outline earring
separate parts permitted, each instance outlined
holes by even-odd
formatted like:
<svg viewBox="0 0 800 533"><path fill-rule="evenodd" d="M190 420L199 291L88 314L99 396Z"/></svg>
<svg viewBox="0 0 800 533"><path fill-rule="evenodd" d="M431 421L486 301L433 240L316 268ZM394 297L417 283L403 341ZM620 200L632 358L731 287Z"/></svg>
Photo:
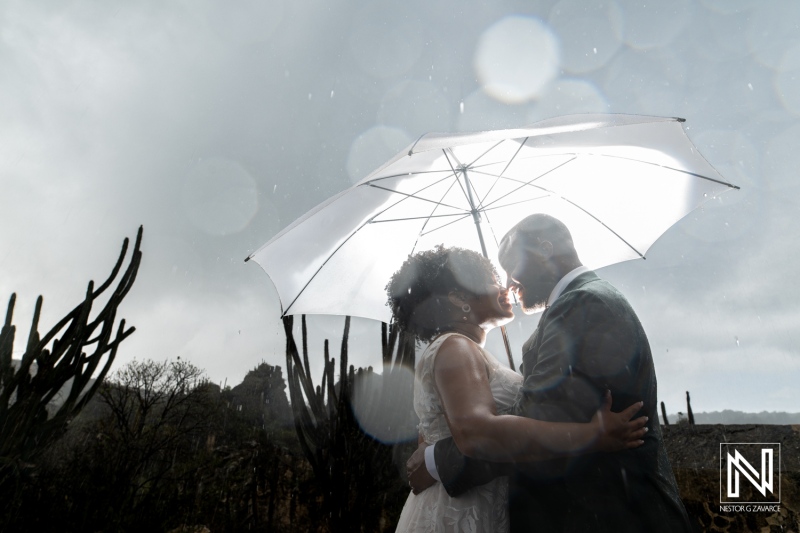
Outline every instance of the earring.
<svg viewBox="0 0 800 533"><path fill-rule="evenodd" d="M471 310L471 308L469 304L463 304L461 308L464 313L469 313Z"/></svg>

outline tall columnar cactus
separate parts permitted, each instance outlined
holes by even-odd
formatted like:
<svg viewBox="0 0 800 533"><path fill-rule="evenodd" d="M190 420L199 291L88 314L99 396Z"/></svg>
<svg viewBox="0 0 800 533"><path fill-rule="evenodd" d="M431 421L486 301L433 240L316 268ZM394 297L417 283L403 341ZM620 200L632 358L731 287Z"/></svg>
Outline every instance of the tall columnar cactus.
<svg viewBox="0 0 800 533"><path fill-rule="evenodd" d="M403 367L414 370L415 364L416 342L414 336L400 330L394 322L390 324L382 323L382 351L384 370L393 370L394 368Z"/></svg>
<svg viewBox="0 0 800 533"><path fill-rule="evenodd" d="M663 422L665 426L670 426L665 406L665 405L664 401L660 402L661 412L663 420Z"/></svg>
<svg viewBox="0 0 800 533"><path fill-rule="evenodd" d="M324 369L320 386L315 387L311 378L308 353L306 320L302 317L302 359L293 337L293 317L288 316L283 318L287 341L287 368L288 384L298 440L315 474L315 484L322 502L319 517L331 531L379 531L386 498L403 494L408 490L400 479L393 461L393 448L373 438L362 430L353 412L352 395L358 384L373 377L372 369L355 369L347 364L350 318L346 317L339 362L339 382L335 381L336 360L330 357L328 341L324 342ZM384 325L382 333L383 379L395 368L401 365L414 367L414 339L397 332L396 327ZM376 405L385 404L381 397L385 387L375 392L367 401ZM395 408L411 410L410 393L408 405L395 404Z"/></svg>
<svg viewBox="0 0 800 533"><path fill-rule="evenodd" d="M85 299L43 336L39 333L39 321L43 300L41 295L37 300L25 351L16 370L12 362L12 357L16 328L12 323L16 294L11 295L4 324L0 333L0 488L47 447L90 400L101 384L115 358L120 343L135 331L133 327L126 328L124 319L120 320L114 334L117 309L134 282L141 259L142 228L140 226L129 264L101 310L92 318L92 307L99 297L110 288L122 269L129 242L125 238L119 258L108 279L95 290L93 282L89 282ZM71 384L64 400L54 413L48 413L47 406L71 380Z"/></svg>

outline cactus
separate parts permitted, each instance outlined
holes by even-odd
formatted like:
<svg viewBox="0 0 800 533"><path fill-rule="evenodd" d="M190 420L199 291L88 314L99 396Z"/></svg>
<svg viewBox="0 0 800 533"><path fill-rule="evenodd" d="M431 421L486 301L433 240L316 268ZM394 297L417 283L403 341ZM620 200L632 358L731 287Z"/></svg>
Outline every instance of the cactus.
<svg viewBox="0 0 800 533"><path fill-rule="evenodd" d="M686 391L687 411L688 421L689 425L695 425L695 421L693 413L690 402L690 396L689 391Z"/></svg>
<svg viewBox="0 0 800 533"><path fill-rule="evenodd" d="M128 238L124 241L119 258L108 279L95 290L93 282L89 282L85 299L44 335L40 335L39 322L43 301L41 295L37 300L25 351L16 370L11 362L16 329L12 322L16 295L12 294L8 306L4 325L0 331L0 489L7 482L11 481L50 444L91 399L100 386L115 358L120 343L133 333L135 327L126 328L125 319L121 319L114 335L117 308L132 286L141 260L140 246L143 231L140 226L130 262L104 307L94 318L90 317L93 304L112 284L122 268L128 245ZM53 413L48 414L48 405L71 379L69 391L61 405Z"/></svg>
<svg viewBox="0 0 800 533"><path fill-rule="evenodd" d="M379 531L386 498L407 492L393 461L393 448L374 439L361 430L352 410L351 397L355 385L368 377L372 372L372 368L355 370L352 365L347 366L350 317L346 317L339 361L339 381L335 383L334 372L337 362L330 356L328 339L324 344L324 368L320 385L315 387L311 378L308 354L306 319L302 316L302 359L292 334L293 317L286 315L283 319L287 342L287 380L298 439L315 475L314 481L322 504L319 516L331 531ZM382 353L385 376L400 365L413 367L415 347L413 338L398 332L395 325L383 325L382 332ZM411 410L410 393L407 408ZM380 398L375 397L375 404L380 404Z"/></svg>

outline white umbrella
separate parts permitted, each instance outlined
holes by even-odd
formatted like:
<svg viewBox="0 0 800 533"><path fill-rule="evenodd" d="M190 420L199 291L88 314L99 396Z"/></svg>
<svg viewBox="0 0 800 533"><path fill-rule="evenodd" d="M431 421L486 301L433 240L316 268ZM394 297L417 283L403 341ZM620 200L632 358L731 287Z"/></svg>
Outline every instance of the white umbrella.
<svg viewBox="0 0 800 533"><path fill-rule="evenodd" d="M574 115L545 120L526 128L471 133L427 134L363 180L311 210L249 256L267 272L279 295L283 314L328 314L357 316L388 322L392 314L386 304L385 285L409 254L441 244L479 250L496 263L499 240L516 222L533 213L547 213L559 219L569 227L582 262L591 269L644 256L652 244L673 224L705 202L732 188L699 153L683 131L683 119L609 114L603 115Z"/></svg>

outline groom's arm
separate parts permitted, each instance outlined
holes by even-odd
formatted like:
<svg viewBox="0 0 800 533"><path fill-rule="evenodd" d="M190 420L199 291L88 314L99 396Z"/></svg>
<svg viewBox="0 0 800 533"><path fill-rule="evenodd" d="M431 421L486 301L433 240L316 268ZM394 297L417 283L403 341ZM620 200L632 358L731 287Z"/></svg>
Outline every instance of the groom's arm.
<svg viewBox="0 0 800 533"><path fill-rule="evenodd" d="M461 454L452 437L435 442L433 457L435 463L433 467L447 493L453 497L459 496L471 488L485 484L497 477L512 474L514 465L510 463L495 463L467 457ZM428 453L428 471L432 469Z"/></svg>

